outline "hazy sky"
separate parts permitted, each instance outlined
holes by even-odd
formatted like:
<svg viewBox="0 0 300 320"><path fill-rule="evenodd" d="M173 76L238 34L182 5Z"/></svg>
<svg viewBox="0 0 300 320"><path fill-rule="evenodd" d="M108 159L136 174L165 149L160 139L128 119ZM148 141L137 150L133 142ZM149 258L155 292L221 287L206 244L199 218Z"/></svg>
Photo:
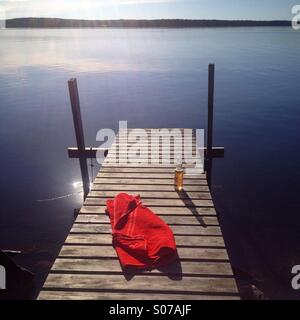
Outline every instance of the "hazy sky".
<svg viewBox="0 0 300 320"><path fill-rule="evenodd" d="M292 6L296 4L300 4L300 0L196 0L0 0L0 6L3 16L3 11L5 11L6 18L19 17L33 17L37 16L42 17L79 18L92 19L108 19L131 18L135 19L174 18L213 19L264 19L268 20L273 19L281 19L290 20L292 16L291 11Z"/></svg>

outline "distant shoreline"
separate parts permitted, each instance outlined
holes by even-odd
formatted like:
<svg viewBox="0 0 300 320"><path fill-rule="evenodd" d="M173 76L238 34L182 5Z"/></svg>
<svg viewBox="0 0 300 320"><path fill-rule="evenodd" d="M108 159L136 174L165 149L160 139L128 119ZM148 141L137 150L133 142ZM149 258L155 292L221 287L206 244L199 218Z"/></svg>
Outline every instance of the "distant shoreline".
<svg viewBox="0 0 300 320"><path fill-rule="evenodd" d="M213 27L268 27L291 26L291 22L286 20L259 21L249 20L200 20L178 19L165 19L143 20L134 20L130 19L118 20L87 20L71 19L49 18L18 18L14 19L10 19L6 20L6 28L190 28Z"/></svg>

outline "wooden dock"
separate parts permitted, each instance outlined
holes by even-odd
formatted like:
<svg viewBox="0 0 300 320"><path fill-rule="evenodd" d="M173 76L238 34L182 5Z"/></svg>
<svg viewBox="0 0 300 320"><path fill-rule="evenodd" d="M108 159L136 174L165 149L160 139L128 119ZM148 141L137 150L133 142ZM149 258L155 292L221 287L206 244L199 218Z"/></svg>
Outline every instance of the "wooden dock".
<svg viewBox="0 0 300 320"><path fill-rule="evenodd" d="M195 175L185 175L184 182L184 191L179 193L174 190L174 165L140 163L140 158L129 164L111 163L115 156L120 160L124 155L125 141L117 136L102 166L66 240L49 274L38 299L109 299L148 300L221 299L239 299L239 295L205 174L202 169ZM111 228L108 217L105 213L105 203L108 198L112 198L120 192L124 192L141 196L144 205L148 206L168 224L174 232L180 260L167 267L157 270L139 272L134 274L124 274L121 268L112 243ZM146 144L142 147L146 158L153 147L158 145ZM196 150L196 142L195 137L192 141L192 147ZM171 150L171 158L174 158L174 146ZM159 150L158 155L162 156Z"/></svg>

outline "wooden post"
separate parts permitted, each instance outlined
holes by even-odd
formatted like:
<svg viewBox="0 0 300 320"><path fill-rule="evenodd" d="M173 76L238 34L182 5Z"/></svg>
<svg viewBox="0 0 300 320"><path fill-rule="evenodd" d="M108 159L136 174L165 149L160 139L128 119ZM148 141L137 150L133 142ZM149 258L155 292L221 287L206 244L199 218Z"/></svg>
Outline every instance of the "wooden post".
<svg viewBox="0 0 300 320"><path fill-rule="evenodd" d="M214 98L214 85L215 69L215 65L213 64L209 64L208 71L208 114L207 135L207 142L206 163L206 167L207 179L209 188L211 188L211 178L212 170L213 148L213 120Z"/></svg>
<svg viewBox="0 0 300 320"><path fill-rule="evenodd" d="M85 154L85 148L83 128L80 108L80 104L77 84L77 80L74 78L68 81L68 85L72 109L73 119L77 144L79 154L79 158L82 180L83 184L84 200L87 196L89 191L90 184L88 171L87 160Z"/></svg>
<svg viewBox="0 0 300 320"><path fill-rule="evenodd" d="M213 135L213 118L214 98L214 85L215 65L213 64L209 64L208 85L208 115L207 136L207 157L208 159L212 158Z"/></svg>

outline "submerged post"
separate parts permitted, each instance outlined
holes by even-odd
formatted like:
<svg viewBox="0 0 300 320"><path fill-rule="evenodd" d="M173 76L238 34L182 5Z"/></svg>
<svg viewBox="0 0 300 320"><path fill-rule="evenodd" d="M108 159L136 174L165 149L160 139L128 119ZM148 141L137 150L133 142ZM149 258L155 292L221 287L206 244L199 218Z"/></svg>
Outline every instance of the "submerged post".
<svg viewBox="0 0 300 320"><path fill-rule="evenodd" d="M87 161L85 154L85 146L83 128L80 108L80 104L77 84L77 80L74 78L68 81L68 85L72 109L73 119L77 144L79 154L79 158L82 180L83 184L84 200L87 196L89 191L89 186L90 186L88 170Z"/></svg>
<svg viewBox="0 0 300 320"><path fill-rule="evenodd" d="M214 98L214 87L215 69L215 65L213 64L209 64L208 71L208 113L207 134L207 149L205 163L207 178L209 188L211 188L211 177L212 170L213 148L213 120Z"/></svg>

